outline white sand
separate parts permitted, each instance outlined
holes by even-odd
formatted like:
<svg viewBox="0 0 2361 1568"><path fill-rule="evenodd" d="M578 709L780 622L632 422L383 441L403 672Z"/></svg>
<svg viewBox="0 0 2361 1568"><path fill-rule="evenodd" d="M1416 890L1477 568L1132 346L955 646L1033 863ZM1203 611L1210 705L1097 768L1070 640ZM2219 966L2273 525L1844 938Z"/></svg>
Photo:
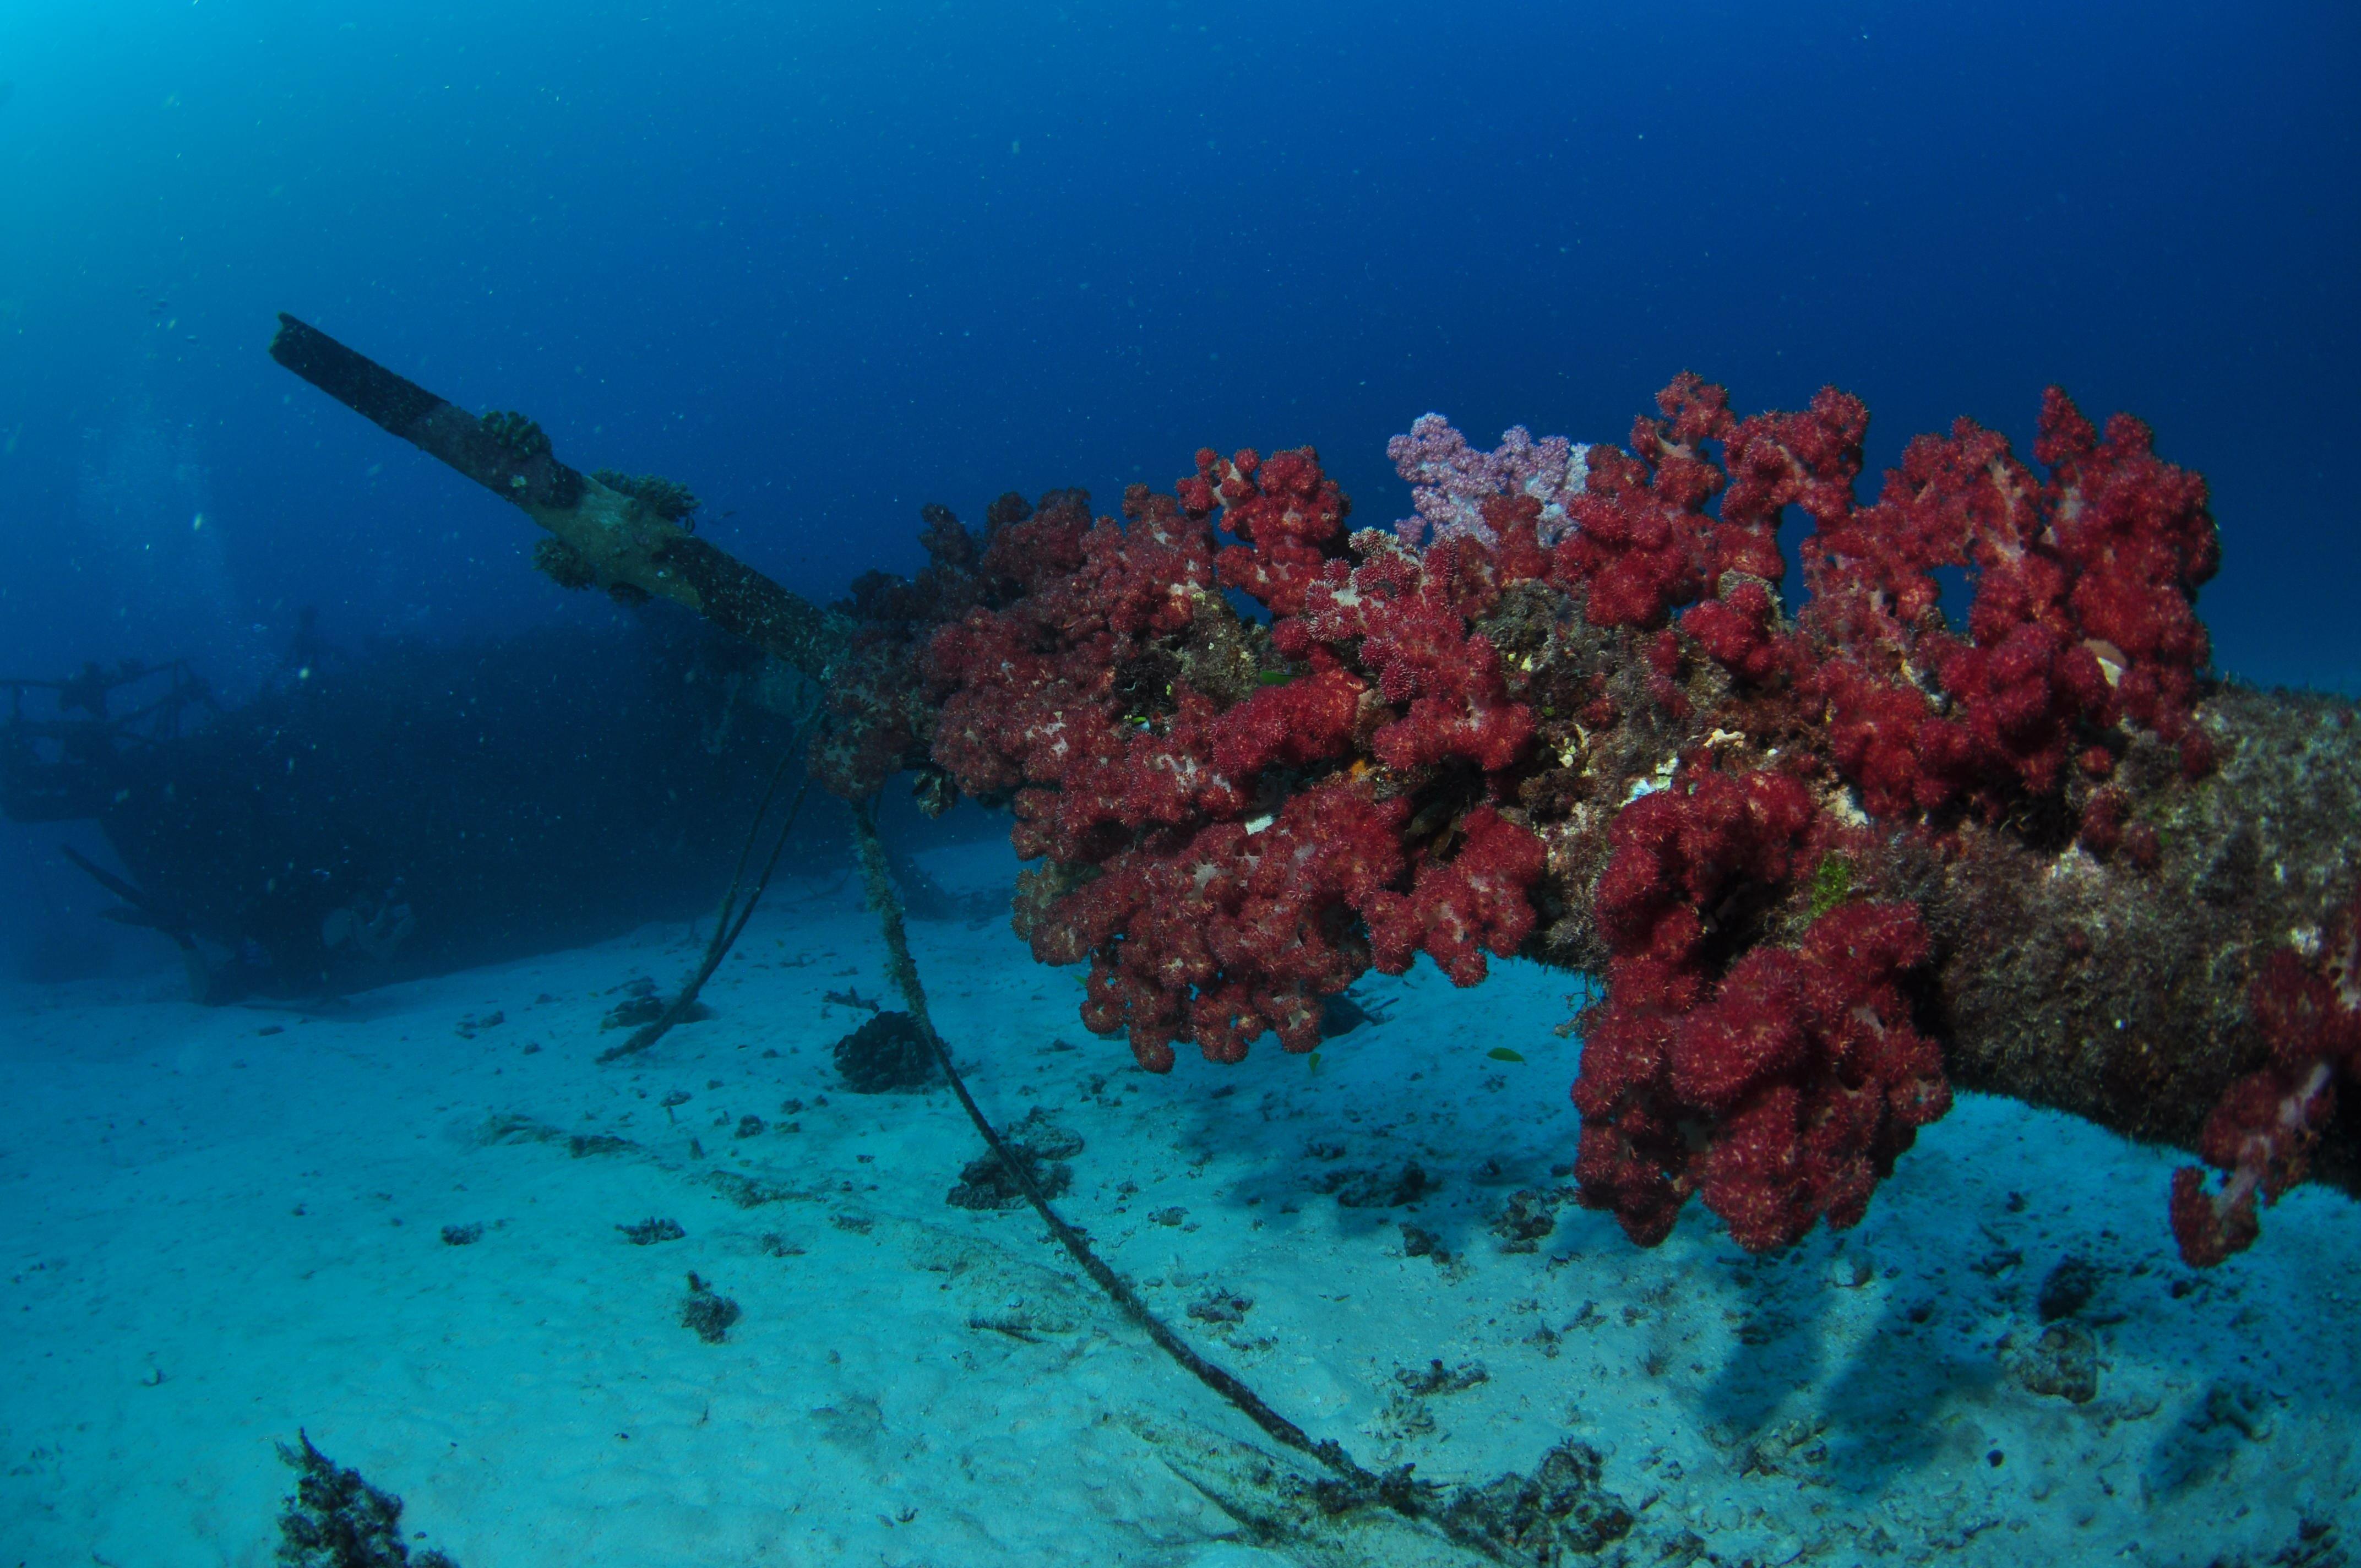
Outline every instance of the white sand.
<svg viewBox="0 0 2361 1568"><path fill-rule="evenodd" d="M11 992L0 1019L0 1245L9 1375L0 1382L0 1564L267 1564L290 1475L272 1451L298 1431L407 1501L406 1524L469 1568L546 1565L1423 1563L1462 1561L1431 1533L1357 1519L1258 1545L1212 1497L1266 1510L1235 1443L1270 1444L1155 1351L1067 1266L1028 1212L971 1213L944 1198L978 1146L949 1094L845 1093L827 1047L868 1014L819 1003L829 989L886 995L874 926L842 886L783 890L707 995L720 1013L631 1063L597 1067L600 1018L634 974L673 986L694 961L686 929L369 993L325 1013L221 1009L93 990ZM2345 1197L2308 1189L2270 1212L2257 1251L2205 1276L2178 1266L2164 1221L2169 1157L2018 1105L1964 1097L1880 1192L1864 1226L1752 1262L1698 1208L1653 1253L1569 1203L1533 1254L1505 1253L1491 1220L1573 1155L1573 1047L1554 1037L1569 979L1509 964L1480 992L1456 992L1430 968L1357 990L1386 1019L1328 1044L1315 1070L1265 1041L1243 1067L1148 1075L1078 1025L1074 975L1038 968L997 921L912 928L940 1023L988 1110L1011 1124L1038 1105L1086 1140L1064 1208L1170 1319L1314 1435L1438 1481L1530 1471L1563 1438L1592 1444L1636 1524L1620 1549L1641 1563L1689 1538L1717 1563L2322 1563L2361 1525L2354 1440L2361 1225ZM2099 1288L2073 1320L2097 1347L2097 1397L2081 1405L2023 1386L2042 1281L2070 1254L2095 1266ZM1345 1207L1312 1181L1412 1160L1443 1183L1414 1208ZM719 1345L679 1321L691 1270L744 1310ZM1413 1394L1396 1378L1440 1363L1488 1375L1458 1391ZM1005 852L934 858L946 878L1005 879ZM618 1225L672 1218L684 1239L631 1245ZM1252 1300L1236 1324L1186 1316L1216 1295ZM740 1207L730 1175L761 1180L774 1200ZM1405 1222L1453 1255L1405 1255ZM576 1157L568 1139L599 1134L631 1146Z"/></svg>

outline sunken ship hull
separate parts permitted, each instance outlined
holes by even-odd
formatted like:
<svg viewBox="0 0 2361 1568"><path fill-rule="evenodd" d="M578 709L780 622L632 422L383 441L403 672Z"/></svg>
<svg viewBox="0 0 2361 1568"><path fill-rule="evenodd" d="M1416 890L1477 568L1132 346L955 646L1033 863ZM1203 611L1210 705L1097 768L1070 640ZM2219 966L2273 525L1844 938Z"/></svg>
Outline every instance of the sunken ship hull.
<svg viewBox="0 0 2361 1568"><path fill-rule="evenodd" d="M729 874L766 782L790 740L788 725L757 700L764 666L718 635L649 617L626 633L553 628L468 648L401 643L287 672L246 706L214 710L184 665L115 674L116 702L70 683L16 682L12 715L0 728L0 806L14 821L95 821L120 867L85 865L125 901L114 918L156 928L181 945L207 999L310 995L479 964L606 938L653 918L677 918L707 906Z"/></svg>

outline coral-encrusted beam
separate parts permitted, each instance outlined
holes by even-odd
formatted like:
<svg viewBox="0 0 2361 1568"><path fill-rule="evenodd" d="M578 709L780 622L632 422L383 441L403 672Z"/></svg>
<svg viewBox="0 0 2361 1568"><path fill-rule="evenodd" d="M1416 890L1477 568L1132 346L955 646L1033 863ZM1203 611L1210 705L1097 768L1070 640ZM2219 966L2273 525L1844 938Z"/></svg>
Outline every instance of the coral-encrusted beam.
<svg viewBox="0 0 2361 1568"><path fill-rule="evenodd" d="M804 667L825 672L834 729L818 761L830 787L857 797L913 767L931 805L961 792L1015 813L1018 929L1044 962L1089 964L1083 1019L1160 1072L1183 1043L1228 1063L1267 1033L1299 1052L1319 1042L1323 1003L1372 968L1400 973L1424 954L1463 986L1510 954L1606 976L1606 1000L1583 1018L1581 1194L1653 1244L1696 1197L1753 1250L1859 1221L1878 1184L1960 1088L2006 1094L2201 1156L2174 1183L2169 1212L2185 1257L2213 1264L2254 1241L2262 1208L2307 1178L2361 1190L2361 731L2346 701L2244 688L2215 678L2194 598L2218 562L2203 480L2158 458L2137 420L2092 424L2056 389L2043 399L2033 468L1972 421L1912 442L1872 502L1856 495L1867 410L1831 388L1801 411L1736 417L1722 389L1683 375L1621 449L1511 436L1486 455L1432 417L1396 446L1434 542L1346 528L1347 502L1312 451L1201 453L1173 493L1132 486L1115 520L1073 490L994 502L980 535L928 508L928 568L912 582L871 573L826 620L798 599ZM1789 508L1808 517L1800 604L1785 597L1778 530ZM699 591L670 596L776 652L764 627ZM1974 597L1947 616L1938 574L1964 568Z"/></svg>
<svg viewBox="0 0 2361 1568"><path fill-rule="evenodd" d="M1449 517L1428 549L1345 526L1345 502L1311 452L1201 454L1173 495L1128 491L1122 520L1094 519L1074 493L995 507L966 605L927 649L935 762L967 793L1013 806L1027 876L1017 922L1045 962L1090 964L1083 1019L1164 1071L1182 1041L1225 1063L1267 1032L1293 1051L1317 1044L1322 1003L1371 968L1398 972L1424 952L1463 986L1510 953L1606 974L1607 1000L1585 1020L1576 1173L1586 1200L1653 1244L1695 1196L1754 1250L1860 1220L1874 1189L1960 1086L2001 1091L2201 1152L2225 1180L2184 1173L2172 1209L2186 1255L2213 1262L2253 1237L2256 1209L2311 1171L2353 1185L2355 1138L2334 1117L2336 1085L2356 1071L2346 953L2361 761L2347 706L2218 684L2193 599L2217 562L2203 481L2155 457L2147 428L2120 415L2101 431L2055 389L2043 401L2036 472L1971 422L1912 444L1873 503L1856 499L1867 411L1832 389L1798 412L1735 417L1720 388L1681 377L1622 449L1557 450L1514 439L1487 460L1437 422L1397 448ZM1810 598L1789 610L1776 530L1791 506L1817 525L1801 548ZM1966 566L1978 585L1957 626L1944 616L1937 572ZM1223 589L1259 601L1268 627L1235 614Z"/></svg>

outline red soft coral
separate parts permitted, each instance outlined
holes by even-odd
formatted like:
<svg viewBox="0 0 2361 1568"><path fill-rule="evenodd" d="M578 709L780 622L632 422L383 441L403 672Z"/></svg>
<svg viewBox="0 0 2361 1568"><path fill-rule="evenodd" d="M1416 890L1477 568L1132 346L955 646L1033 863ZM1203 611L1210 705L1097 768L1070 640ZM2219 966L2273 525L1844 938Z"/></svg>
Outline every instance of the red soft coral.
<svg viewBox="0 0 2361 1568"><path fill-rule="evenodd" d="M1325 649L1316 649L1309 674L1285 684L1262 689L1224 713L1214 724L1213 762L1226 774L1243 779L1274 764L1300 766L1343 757L1349 751L1368 682L1343 667Z"/></svg>
<svg viewBox="0 0 2361 1568"><path fill-rule="evenodd" d="M1730 594L1697 604L1681 616L1680 625L1706 652L1735 674L1755 685L1766 685L1788 667L1794 642L1775 630L1776 607L1770 590L1760 581L1739 583Z"/></svg>
<svg viewBox="0 0 2361 1568"><path fill-rule="evenodd" d="M1249 447L1224 460L1208 447L1197 453L1197 476L1180 486L1181 506L1201 518L1221 508L1223 527L1241 543L1224 548L1216 561L1222 584L1244 590L1279 615L1291 615L1301 608L1305 590L1342 544L1343 521L1350 508L1338 487L1323 473L1315 451L1306 447L1276 453L1266 461Z"/></svg>
<svg viewBox="0 0 2361 1568"><path fill-rule="evenodd" d="M1174 1041L1192 1037L1209 1060L1237 1061L1254 1037L1271 1029L1289 1051L1308 1051L1317 1044L1322 998L1341 992L1369 966L1367 945L1357 926L1356 906L1404 873L1400 835L1408 812L1404 801L1377 802L1356 784L1338 777L1294 796L1268 825L1224 822L1203 828L1176 848L1143 840L1111 856L1098 875L1055 903L1032 933L1034 954L1045 963L1093 962L1084 1020L1096 1032L1127 1032L1137 1060L1152 1071L1170 1069Z"/></svg>
<svg viewBox="0 0 2361 1568"><path fill-rule="evenodd" d="M1741 422L1730 413L1726 389L1684 372L1657 396L1664 419L1635 421L1630 455L1604 445L1590 448L1586 490L1566 504L1576 526L1557 545L1553 568L1558 580L1584 594L1587 618L1596 626L1653 629L1681 604L1718 593L1727 573L1778 583L1785 568L1777 536L1783 508L1795 505L1825 524L1850 512L1868 415L1858 399L1825 388L1801 413L1760 413ZM1707 451L1708 441L1723 444L1719 464ZM1719 515L1706 509L1719 495Z"/></svg>
<svg viewBox="0 0 2361 1568"><path fill-rule="evenodd" d="M1420 949L1427 951L1457 985L1480 984L1489 972L1485 952L1511 957L1532 934L1536 917L1528 894L1546 867L1546 848L1537 836L1507 819L1490 806L1477 806L1462 820L1463 841L1451 860L1421 865L1409 895L1376 889L1358 904L1368 923L1377 967L1388 973L1406 972Z"/></svg>
<svg viewBox="0 0 2361 1568"><path fill-rule="evenodd" d="M1939 811L1965 798L1998 812L2015 795L2053 792L2067 761L2125 718L2181 745L2184 769L2195 775L2212 763L2211 742L2190 724L2195 683L2210 653L2192 606L2197 587L2213 573L2218 550L2202 478L2156 459L2146 425L2119 414L2102 439L2061 390L2045 393L2036 455L2052 470L2044 483L2015 458L2005 439L1962 418L1948 436L1914 439L1874 506L1826 516L1802 548L1813 599L1801 619L1820 656L1807 682L1823 705L1839 755L1873 816ZM1963 640L1942 623L1937 569L1972 566L1977 586Z"/></svg>
<svg viewBox="0 0 2361 1568"><path fill-rule="evenodd" d="M1345 501L1308 449L1224 460L1207 449L1175 499L1128 491L1123 522L1077 523L1079 498L1063 494L996 529L983 564L995 599L936 634L927 666L942 701L933 755L963 789L1012 801L1018 853L1059 862L1071 888L1027 908L1028 938L1045 962L1092 962L1083 1016L1094 1030L1126 1032L1140 1062L1161 1071L1183 1037L1216 1060L1235 1060L1267 1030L1294 1051L1317 1042L1322 1002L1367 970L1376 944L1397 970L1423 948L1463 984L1527 940L1536 921L1529 895L1546 859L1540 839L1482 800L1532 747L1533 714L1511 696L1499 651L1473 624L1511 583L1543 569L1532 508L1502 508L1506 555L1477 542L1426 556L1379 546L1356 564L1340 555ZM1200 615L1225 616L1214 583L1243 588L1272 609L1271 646L1298 669L1224 706L1179 677ZM1484 793L1423 841L1456 848L1411 861L1403 839L1416 789L1439 777L1462 789L1473 776ZM1379 795L1372 762L1411 776ZM1213 513L1238 543L1215 551Z"/></svg>
<svg viewBox="0 0 2361 1568"><path fill-rule="evenodd" d="M2340 913L2309 956L2282 948L2266 959L2249 991L2249 1004L2268 1055L2265 1066L2230 1084L2211 1112L2198 1139L2200 1154L2228 1176L2219 1192L2206 1190L2202 1168L2187 1166L2174 1174L2170 1209L2173 1228L2184 1260L2193 1266L2212 1266L2250 1245L2259 1232L2258 1199L2267 1205L2305 1179L2320 1130L2334 1113L2337 1080L2361 1078L2361 897Z"/></svg>
<svg viewBox="0 0 2361 1568"><path fill-rule="evenodd" d="M1731 945L1747 916L1788 894L1828 834L1808 793L1794 777L1763 771L1738 778L1704 765L1625 807L1612 828L1616 848L1594 896L1594 916L1611 953L1609 1000L1587 1034L1575 1100L1585 1119L1576 1168L1585 1203L1615 1212L1633 1239L1651 1245L1667 1234L1684 1200L1697 1191L1750 1251L1790 1245L1822 1217L1839 1228L1858 1222L1872 1190L1922 1126L1949 1105L1938 1049L1913 1028L1902 978L1926 959L1926 934L1912 905L1873 903L1842 905L1815 918L1795 948Z"/></svg>
<svg viewBox="0 0 2361 1568"><path fill-rule="evenodd" d="M2193 608L2196 592L2219 568L2218 541L2202 477L2156 458L2150 428L2126 413L2110 417L2103 439L2061 389L2046 392L2035 453L2052 470L2047 495L2058 554L2071 574L2070 607L2082 641L2109 671L2124 712L2144 727L2178 742L2189 729L2195 676L2210 661L2210 642ZM2183 760L2195 773L2203 754Z"/></svg>
<svg viewBox="0 0 2361 1568"><path fill-rule="evenodd" d="M1680 627L1702 650L1752 686L1795 681L1824 717L1836 755L1875 817L1938 813L1968 801L1997 815L2016 796L2053 792L2066 761L2126 720L2178 744L2191 777L2212 766L2212 741L2191 722L2195 688L2210 651L2192 603L2219 554L2202 479L2156 458L2147 426L2118 414L2102 436L2058 389L2045 394L2036 453L2051 471L2044 482L2016 460L2004 438L1962 418L1947 436L1914 439L1872 506L1853 501L1868 415L1857 399L1825 388L1805 411L1733 418L1723 389L1684 374L1658 396L1665 419L1636 422L1630 453L1592 447L1586 492L1567 504L1576 526L1555 547L1551 576L1581 598L1592 625L1654 630L1685 603ZM1795 638L1783 631L1771 589L1784 573L1776 530L1790 505L1816 522L1800 550L1811 595ZM1971 569L1977 587L1963 638L1944 623L1938 570Z"/></svg>
<svg viewBox="0 0 2361 1568"><path fill-rule="evenodd" d="M1791 1245L1822 1218L1839 1229L1859 1223L1872 1191L1923 1126L1949 1109L1939 1049L1913 1027L1901 980L1927 956L1924 928L1911 905L1861 903L1833 909L1815 920L1795 949L1759 947L1750 950L1686 1011L1675 1013L1613 999L1587 1041L1576 1098L1586 1117L1576 1171L1586 1204L1613 1211L1634 1239L1649 1245L1667 1235L1682 1199L1696 1190L1751 1252Z"/></svg>

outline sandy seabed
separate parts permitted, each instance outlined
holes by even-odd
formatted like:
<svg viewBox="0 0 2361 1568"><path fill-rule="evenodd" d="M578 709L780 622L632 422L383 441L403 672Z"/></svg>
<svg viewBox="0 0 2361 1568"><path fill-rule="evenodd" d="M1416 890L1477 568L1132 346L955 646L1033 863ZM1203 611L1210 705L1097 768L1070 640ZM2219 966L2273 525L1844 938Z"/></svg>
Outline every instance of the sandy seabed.
<svg viewBox="0 0 2361 1568"><path fill-rule="evenodd" d="M1385 1564L1475 1562L1430 1530L1363 1515L1330 1521L1274 1507L1297 1463L1169 1362L1073 1271L1028 1212L973 1212L945 1201L981 1146L948 1091L848 1093L829 1047L870 1014L826 994L887 999L881 943L850 882L780 888L706 995L718 1012L641 1057L600 1067L601 1021L636 978L670 989L694 966L699 933L668 926L592 948L366 992L321 1010L193 1007L160 981L11 992L0 998L0 1564L268 1564L291 1476L274 1452L301 1430L407 1503L404 1525L467 1568L680 1564ZM2209 1274L2180 1266L2164 1219L2170 1155L2010 1102L1967 1096L1907 1156L1857 1230L1752 1260L1697 1206L1653 1252L1568 1201L1576 1044L1557 1037L1570 977L1506 963L1480 991L1457 992L1430 967L1355 990L1374 1018L1306 1059L1262 1042L1244 1065L1149 1075L1077 1022L1077 974L1040 968L998 918L911 927L939 1022L981 1102L1005 1126L1034 1113L1082 1140L1063 1208L1169 1319L1312 1434L1439 1482L1531 1472L1554 1445L1585 1444L1631 1525L1597 1560L1652 1563L2342 1563L2357 1527L2361 1227L2349 1199L2304 1189L2270 1213L2257 1249ZM974 848L928 858L955 888L1006 885L1006 851ZM683 1323L691 1273L741 1310L718 1343ZM621 1229L653 1218L686 1234L638 1245Z"/></svg>

